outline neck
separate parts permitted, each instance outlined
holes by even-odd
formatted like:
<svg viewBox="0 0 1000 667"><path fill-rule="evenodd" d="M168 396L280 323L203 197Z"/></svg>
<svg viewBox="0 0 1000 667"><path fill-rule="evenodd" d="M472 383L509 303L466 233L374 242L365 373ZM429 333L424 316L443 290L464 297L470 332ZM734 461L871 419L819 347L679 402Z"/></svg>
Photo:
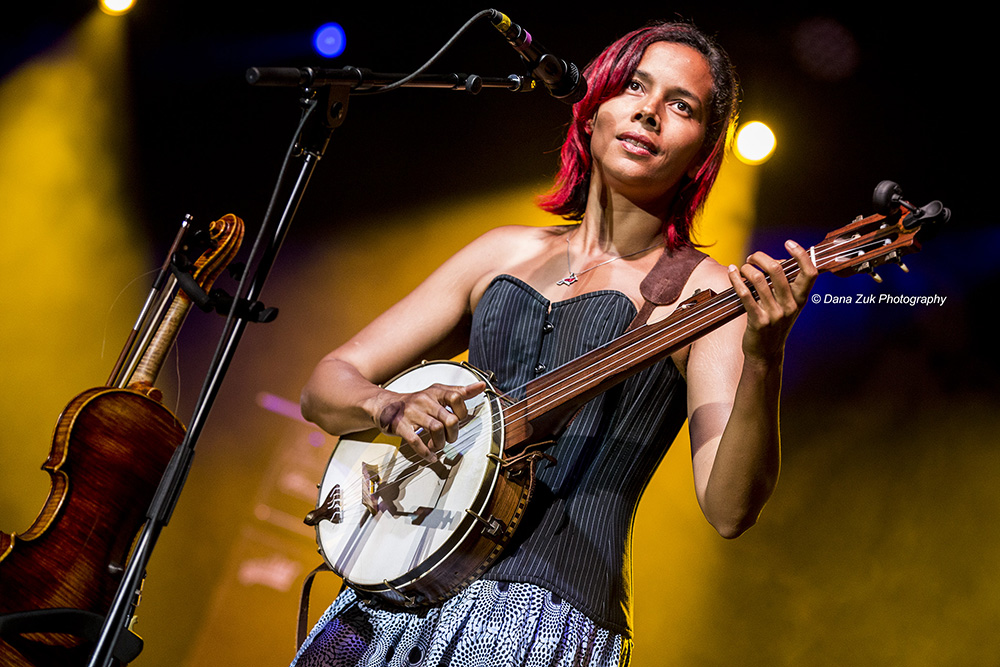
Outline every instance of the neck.
<svg viewBox="0 0 1000 667"><path fill-rule="evenodd" d="M591 190L586 210L572 244L581 252L589 254L606 253L622 255L645 248L663 239L664 215L657 209L666 207L650 207L639 204L616 192L596 186L592 183Z"/></svg>

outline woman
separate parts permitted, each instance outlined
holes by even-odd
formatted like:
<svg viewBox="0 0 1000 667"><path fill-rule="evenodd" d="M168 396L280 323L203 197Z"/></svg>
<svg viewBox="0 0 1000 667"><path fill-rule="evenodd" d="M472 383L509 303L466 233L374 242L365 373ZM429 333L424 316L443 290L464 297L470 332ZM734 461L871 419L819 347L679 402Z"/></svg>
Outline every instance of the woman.
<svg viewBox="0 0 1000 667"><path fill-rule="evenodd" d="M489 231L447 261L413 292L320 362L302 394L303 414L333 435L376 427L401 438L429 462L456 434L466 413L464 401L483 391L483 385L434 386L413 394L396 394L376 385L423 359L449 358L468 348L472 364L496 372L498 389L515 393L526 381L620 335L639 313L650 322L664 317L697 289L735 289L748 313L636 375L582 407L549 451L559 463L540 467L535 495L512 543L484 577L441 606L415 613L358 600L350 589L340 596L318 625L298 656L298 665L385 664L626 664L631 647L630 530L636 505L660 458L688 418L696 493L707 520L726 538L736 537L753 524L776 484L779 464L778 408L784 341L817 275L806 251L790 241L786 246L801 270L791 285L774 259L757 252L740 268L721 266L692 248L691 223L719 171L727 129L735 118L736 86L727 56L710 40L688 24L657 24L630 33L606 49L585 71L591 89L575 107L556 188L542 200L543 208L581 222L545 228L510 226ZM682 288L662 306L640 284L659 261L657 275ZM750 280L760 297L756 301L742 278Z"/></svg>

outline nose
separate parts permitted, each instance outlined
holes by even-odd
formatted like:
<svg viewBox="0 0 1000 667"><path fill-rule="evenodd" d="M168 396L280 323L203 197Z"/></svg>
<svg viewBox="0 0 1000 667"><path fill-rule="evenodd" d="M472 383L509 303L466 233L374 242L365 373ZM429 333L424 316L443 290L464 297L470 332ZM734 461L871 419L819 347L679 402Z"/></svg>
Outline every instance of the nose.
<svg viewBox="0 0 1000 667"><path fill-rule="evenodd" d="M659 120L657 115L648 105L644 105L643 107L637 110L633 116L633 120L640 123L647 129L653 131L658 131L659 127Z"/></svg>

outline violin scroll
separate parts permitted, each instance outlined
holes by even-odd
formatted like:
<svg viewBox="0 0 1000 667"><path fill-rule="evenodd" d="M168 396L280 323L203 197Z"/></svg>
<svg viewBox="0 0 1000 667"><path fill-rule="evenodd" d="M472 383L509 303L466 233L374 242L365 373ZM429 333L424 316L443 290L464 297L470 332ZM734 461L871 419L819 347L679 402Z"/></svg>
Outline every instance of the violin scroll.
<svg viewBox="0 0 1000 667"><path fill-rule="evenodd" d="M159 393L153 385L168 351L187 315L193 302L192 297L181 288L137 364L127 384L129 389L147 394L155 400L159 400ZM209 246L195 262L191 268L190 275L199 290L207 291L222 272L236 256L243 239L244 223L240 218L232 214L228 214L208 225Z"/></svg>

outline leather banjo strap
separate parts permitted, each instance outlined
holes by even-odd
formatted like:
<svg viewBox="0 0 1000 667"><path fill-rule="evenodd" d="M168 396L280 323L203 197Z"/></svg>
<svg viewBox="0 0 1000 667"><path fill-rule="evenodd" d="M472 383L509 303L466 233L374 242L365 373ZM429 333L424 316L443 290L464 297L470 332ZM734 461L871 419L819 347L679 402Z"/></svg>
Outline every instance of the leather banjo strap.
<svg viewBox="0 0 1000 667"><path fill-rule="evenodd" d="M629 331L645 324L654 308L675 302L680 296L681 291L695 268L707 255L691 246L685 246L672 251L665 249L654 266L640 284L640 291L645 301L636 317L625 331Z"/></svg>
<svg viewBox="0 0 1000 667"><path fill-rule="evenodd" d="M318 573L325 571L332 571L327 563L323 562L308 574L304 580L300 597L300 602L297 626L296 641L296 649L300 648L307 637L309 632L308 621L309 601L313 580Z"/></svg>

